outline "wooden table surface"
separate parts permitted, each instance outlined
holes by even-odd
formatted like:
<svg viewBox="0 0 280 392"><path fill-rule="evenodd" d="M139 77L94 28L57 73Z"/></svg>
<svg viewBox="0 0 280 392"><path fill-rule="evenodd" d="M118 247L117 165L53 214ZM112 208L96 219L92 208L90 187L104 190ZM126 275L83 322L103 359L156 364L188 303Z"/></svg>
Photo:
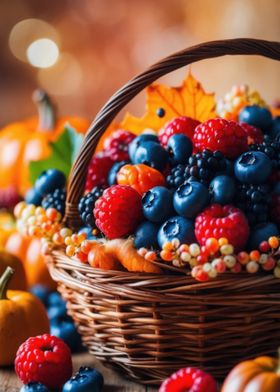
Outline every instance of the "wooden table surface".
<svg viewBox="0 0 280 392"><path fill-rule="evenodd" d="M93 356L86 353L74 355L73 360L74 371L78 370L80 366L91 366L97 369L102 372L105 381L104 392L154 392L158 391L158 388L153 388L140 385L129 381L125 379L120 375L113 371L105 367L97 360ZM12 369L0 369L0 392L19 392L22 385L21 383Z"/></svg>

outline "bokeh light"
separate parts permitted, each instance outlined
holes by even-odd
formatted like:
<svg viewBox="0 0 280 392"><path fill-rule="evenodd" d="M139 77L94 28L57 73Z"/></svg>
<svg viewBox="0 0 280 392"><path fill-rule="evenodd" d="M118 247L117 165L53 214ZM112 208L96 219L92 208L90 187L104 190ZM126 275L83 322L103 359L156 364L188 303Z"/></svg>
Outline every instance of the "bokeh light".
<svg viewBox="0 0 280 392"><path fill-rule="evenodd" d="M52 66L57 62L59 55L59 48L55 42L47 38L43 38L37 40L30 44L27 50L27 56L29 63L35 67L42 68L48 68Z"/></svg>

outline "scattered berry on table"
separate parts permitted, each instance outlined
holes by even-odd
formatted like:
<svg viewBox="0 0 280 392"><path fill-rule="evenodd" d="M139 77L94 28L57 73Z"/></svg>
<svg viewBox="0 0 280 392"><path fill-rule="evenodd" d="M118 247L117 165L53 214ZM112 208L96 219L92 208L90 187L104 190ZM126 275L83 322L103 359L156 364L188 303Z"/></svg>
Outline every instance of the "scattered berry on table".
<svg viewBox="0 0 280 392"><path fill-rule="evenodd" d="M20 392L50 392L50 391L46 386L41 383L35 382L30 382L27 384L22 386L20 390Z"/></svg>
<svg viewBox="0 0 280 392"><path fill-rule="evenodd" d="M54 208L63 216L65 212L66 192L66 190L61 188L57 188L51 193L46 194L43 199L41 204L44 209L46 210L49 208Z"/></svg>
<svg viewBox="0 0 280 392"><path fill-rule="evenodd" d="M271 173L272 169L272 162L270 158L264 153L259 151L250 151L246 152L239 156L235 163L234 170L236 178L242 183L261 184L265 182L268 178Z"/></svg>
<svg viewBox="0 0 280 392"><path fill-rule="evenodd" d="M102 187L96 186L92 189L92 190L84 195L80 200L78 206L79 213L82 220L85 225L89 227L94 228L95 226L95 221L93 213L94 207L96 200L102 196L104 190Z"/></svg>
<svg viewBox="0 0 280 392"><path fill-rule="evenodd" d="M220 175L215 177L213 177L215 178L211 181L209 189L210 189L211 201L213 203L224 205L232 203L233 200L236 193L236 184L235 179L228 175Z"/></svg>
<svg viewBox="0 0 280 392"><path fill-rule="evenodd" d="M72 365L71 352L68 346L60 339L50 335L46 334L44 335L30 338L19 347L15 361L15 369L18 376L24 384L33 381L40 382L51 389L61 388L64 383L71 377L72 371Z"/></svg>
<svg viewBox="0 0 280 392"><path fill-rule="evenodd" d="M116 161L121 161L128 160L129 158L128 151L128 147L131 142L135 139L136 135L128 131L119 129L113 132L114 133L104 140L104 150L108 152L113 160Z"/></svg>
<svg viewBox="0 0 280 392"><path fill-rule="evenodd" d="M50 331L51 335L55 336L61 339L68 345L72 352L77 352L81 351L82 347L82 343L80 334L79 334L73 321L73 320L69 319L63 320L56 319L51 322Z"/></svg>
<svg viewBox="0 0 280 392"><path fill-rule="evenodd" d="M165 222L161 226L158 233L158 242L161 248L165 242L170 242L174 239L179 240L182 244L186 243L186 244L195 242L194 225L193 221L180 216L175 216L170 218Z"/></svg>
<svg viewBox="0 0 280 392"><path fill-rule="evenodd" d="M97 370L90 367L81 367L77 373L69 380L65 383L62 389L62 392L101 392L103 388L104 383L104 379L102 374Z"/></svg>
<svg viewBox="0 0 280 392"><path fill-rule="evenodd" d="M144 248L151 249L149 248L158 249L158 242L157 237L160 226L161 225L148 221L143 221L137 228L134 234L134 244L137 249L142 248Z"/></svg>
<svg viewBox="0 0 280 392"><path fill-rule="evenodd" d="M128 161L119 161L121 162L116 162L111 168L108 175L108 184L109 186L116 185L117 183L117 175L120 169L125 165L131 163Z"/></svg>
<svg viewBox="0 0 280 392"><path fill-rule="evenodd" d="M167 145L167 149L169 156L169 161L173 167L179 164L187 164L189 158L192 154L193 148L192 142L190 138L183 134L175 134L169 138Z"/></svg>
<svg viewBox="0 0 280 392"><path fill-rule="evenodd" d="M129 144L128 149L129 157L131 161L134 161L134 157L137 150L142 143L147 141L151 141L159 143L158 137L156 135L152 134L142 134L138 136Z"/></svg>
<svg viewBox="0 0 280 392"><path fill-rule="evenodd" d="M265 107L260 106L256 105L250 105L252 106L247 106L242 109L242 110L239 114L239 120L240 122L244 122L261 129L264 133L265 133L269 132L272 124L272 115L270 111Z"/></svg>
<svg viewBox="0 0 280 392"><path fill-rule="evenodd" d="M186 218L193 219L200 212L204 209L209 202L210 196L208 188L202 184L193 180L192 182L187 182L183 184L178 188L174 194L174 209L176 210L177 214Z"/></svg>
<svg viewBox="0 0 280 392"><path fill-rule="evenodd" d="M200 124L200 122L196 120L189 117L178 117L165 124L163 128L160 130L158 135L160 143L165 147L167 146L169 138L173 135L176 134L183 134L191 139L192 139L194 132L195 128Z"/></svg>
<svg viewBox="0 0 280 392"><path fill-rule="evenodd" d="M174 215L173 200L173 193L168 189L162 186L158 186L153 188L152 188L145 193L142 198L143 213L145 218L153 222L158 223L163 222L173 215Z"/></svg>
<svg viewBox="0 0 280 392"><path fill-rule="evenodd" d="M279 231L277 227L274 223L270 222L264 222L266 223L261 223L251 228L251 231L250 236L248 242L248 249L257 249L259 246L263 241L267 241L270 237L275 236L279 236Z"/></svg>
<svg viewBox="0 0 280 392"><path fill-rule="evenodd" d="M104 191L102 196L95 202L94 214L96 221L96 226L105 234L107 238L112 239L122 237L133 233L143 218L141 196L138 192L129 186L121 185L116 185L108 188Z"/></svg>
<svg viewBox="0 0 280 392"><path fill-rule="evenodd" d="M168 154L166 150L157 142L153 141L143 141L136 150L132 162L134 164L144 164L154 168L160 171L164 170L167 164L168 160Z"/></svg>
<svg viewBox="0 0 280 392"><path fill-rule="evenodd" d="M99 152L93 156L89 165L87 175L86 181L85 192L90 191L96 186L104 186L108 185L108 174L114 163L114 161L111 157L108 152Z"/></svg>
<svg viewBox="0 0 280 392"><path fill-rule="evenodd" d="M198 368L188 368L184 368L174 373L162 383L159 389L159 392L193 391L194 392L218 392L217 384L213 377Z"/></svg>
<svg viewBox="0 0 280 392"><path fill-rule="evenodd" d="M138 164L136 165L126 165L122 167L118 173L117 178L119 185L126 185L131 187L136 190L139 194L143 195L147 191L153 187L158 186L165 186L165 179L163 175L157 170L146 165L142 164Z"/></svg>
<svg viewBox="0 0 280 392"><path fill-rule="evenodd" d="M231 205L222 206L218 204L213 204L196 217L195 222L195 234L200 245L204 245L209 237L213 237L217 239L224 237L233 245L236 251L238 251L244 248L248 239L250 231L247 219L241 210Z"/></svg>
<svg viewBox="0 0 280 392"><path fill-rule="evenodd" d="M60 188L64 188L66 183L66 178L64 174L60 170L54 169L47 169L49 170L43 172L36 181L34 186L36 191L42 196L44 196L48 194L53 192L55 189Z"/></svg>
<svg viewBox="0 0 280 392"><path fill-rule="evenodd" d="M247 140L247 136L244 130L241 125L233 121L229 121L224 119L215 118L217 119L210 119L196 127L193 138L194 147L199 151L202 151L209 148L212 152L218 150L223 153L226 158L233 159L237 157L248 149Z"/></svg>
<svg viewBox="0 0 280 392"><path fill-rule="evenodd" d="M245 123L240 123L246 134L247 138L247 143L248 145L255 144L259 144L263 142L264 138L264 136L261 130L249 124Z"/></svg>

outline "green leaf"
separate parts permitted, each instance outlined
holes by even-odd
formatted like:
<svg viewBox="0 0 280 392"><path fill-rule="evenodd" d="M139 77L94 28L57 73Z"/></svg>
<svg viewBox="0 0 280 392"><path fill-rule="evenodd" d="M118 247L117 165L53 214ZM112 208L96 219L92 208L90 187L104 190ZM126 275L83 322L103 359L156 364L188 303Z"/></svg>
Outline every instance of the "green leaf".
<svg viewBox="0 0 280 392"><path fill-rule="evenodd" d="M31 183L34 184L36 180L42 172L51 168L57 169L61 171L68 177L73 163L81 146L84 137L80 134L72 127L68 124L66 124L63 132L55 142L50 143L51 153L49 157L45 159L38 161L34 161L30 162L29 167L29 171Z"/></svg>

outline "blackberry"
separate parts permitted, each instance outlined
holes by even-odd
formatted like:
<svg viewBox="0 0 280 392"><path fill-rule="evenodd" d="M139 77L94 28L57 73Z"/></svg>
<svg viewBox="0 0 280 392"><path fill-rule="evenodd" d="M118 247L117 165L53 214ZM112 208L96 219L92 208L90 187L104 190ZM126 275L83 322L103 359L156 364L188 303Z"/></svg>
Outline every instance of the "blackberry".
<svg viewBox="0 0 280 392"><path fill-rule="evenodd" d="M253 144L249 146L249 149L253 151L260 151L264 153L272 160L273 166L276 169L280 169L280 141L276 141L271 139L268 135L265 135L263 143L259 144Z"/></svg>
<svg viewBox="0 0 280 392"><path fill-rule="evenodd" d="M97 199L101 197L103 193L104 189L101 187L97 186L93 188L91 192L89 192L80 199L78 206L79 213L82 220L85 225L89 227L94 228L95 226L95 221L93 213L94 205Z"/></svg>
<svg viewBox="0 0 280 392"><path fill-rule="evenodd" d="M63 188L58 188L53 191L53 192L48 194L43 198L42 202L42 206L45 210L49 208L54 208L59 212L60 212L63 217L65 210L66 194L66 190Z"/></svg>
<svg viewBox="0 0 280 392"><path fill-rule="evenodd" d="M260 223L267 222L269 219L269 205L271 200L270 191L270 186L266 184L259 185L247 184L240 184L239 183L235 201L235 205L243 211L247 218L250 225L254 225Z"/></svg>
<svg viewBox="0 0 280 392"><path fill-rule="evenodd" d="M226 172L228 168L226 159L222 153L218 151L213 152L207 149L202 152L196 153L190 157L187 165L180 164L173 168L170 173L167 177L167 183L170 188L176 188L181 185L185 181L190 179L198 181L207 186L208 186L212 179L218 174Z"/></svg>

